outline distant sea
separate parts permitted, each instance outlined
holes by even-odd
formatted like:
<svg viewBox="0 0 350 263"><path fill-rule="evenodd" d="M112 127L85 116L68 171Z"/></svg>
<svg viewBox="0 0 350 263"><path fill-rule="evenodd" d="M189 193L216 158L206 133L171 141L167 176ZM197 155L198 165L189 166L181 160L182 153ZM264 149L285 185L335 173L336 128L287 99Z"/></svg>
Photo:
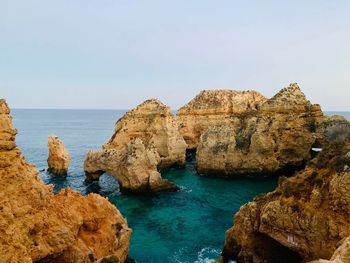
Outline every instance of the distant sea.
<svg viewBox="0 0 350 263"><path fill-rule="evenodd" d="M13 109L12 113L14 124L18 130L17 141L18 145L29 162L35 164L38 170L42 171L41 176L45 183L53 185L56 192L65 187L70 187L84 195L92 192L101 194L109 199L121 212L127 218L129 226L133 229L130 252L130 257L134 258L138 263L195 262L210 262L219 257L224 243L225 231L233 224L233 216L242 205L250 201L257 195L271 191L276 187L276 179L240 179L230 180L219 178L201 177L196 173L194 161L188 163L184 169L170 169L162 173L163 177L175 182L181 187L181 191L153 196L128 196L120 193L118 183L113 177L106 174L101 177L99 182L89 183L84 182L83 162L86 154L89 150L98 149L112 136L115 122L124 114L126 110L57 110ZM63 141L73 157L67 178L54 177L42 170L47 169L47 136L54 133ZM335 114L343 115L350 119L350 112L329 112L329 114Z"/></svg>

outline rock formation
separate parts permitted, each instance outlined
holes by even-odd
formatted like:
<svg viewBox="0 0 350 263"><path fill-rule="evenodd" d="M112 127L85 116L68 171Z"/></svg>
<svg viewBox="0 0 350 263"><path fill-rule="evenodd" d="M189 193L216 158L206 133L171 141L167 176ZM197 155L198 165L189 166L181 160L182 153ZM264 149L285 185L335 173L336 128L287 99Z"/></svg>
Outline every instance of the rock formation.
<svg viewBox="0 0 350 263"><path fill-rule="evenodd" d="M253 114L258 110L260 104L266 101L266 97L255 91L245 91L223 90L204 90L187 104L179 109L177 113L177 118L179 122L180 133L184 137L189 149L194 149L198 147L200 138L204 131L209 127L231 124L231 116L248 113Z"/></svg>
<svg viewBox="0 0 350 263"><path fill-rule="evenodd" d="M71 157L68 151L62 141L55 135L50 135L48 138L48 143L49 155L47 160L48 164L48 171L54 174L59 175L67 175L68 169L71 159Z"/></svg>
<svg viewBox="0 0 350 263"><path fill-rule="evenodd" d="M178 131L178 125L169 108L158 100L156 99L151 99L145 101L134 109L126 113L115 125L115 132L109 142L102 147L105 149L115 149L121 146L124 146L134 139L139 138L142 140L146 148L155 147L155 148L160 156L159 168L166 167L173 165L183 165L185 162L185 153L187 146L183 138Z"/></svg>
<svg viewBox="0 0 350 263"><path fill-rule="evenodd" d="M38 173L33 165L29 165L14 142L17 131L13 128L9 108L4 100L0 100L0 231L0 262L94 262L105 257L114 257L117 262L123 262L127 259L131 231L126 221L115 207L104 198L96 194L90 194L84 197L69 189L63 190L55 196L52 191L52 186L46 186L40 178Z"/></svg>
<svg viewBox="0 0 350 263"><path fill-rule="evenodd" d="M156 99L152 99L144 102L132 110L128 112L116 123L115 132L109 142L104 145L102 150L94 152L89 152L84 163L84 169L87 175L87 179L97 179L103 172L107 172L117 178L123 190L133 192L155 192L177 188L174 184L162 179L157 169L168 167L174 165L183 165L185 162L186 149L187 145L178 130L178 125L169 108Z"/></svg>
<svg viewBox="0 0 350 263"><path fill-rule="evenodd" d="M180 109L178 114L180 125L180 131L190 146L197 148L197 167L200 174L215 173L228 175L269 174L284 171L293 170L297 167L302 167L311 157L311 149L318 141L317 127L325 120L319 105L312 105L301 91L297 84L292 84L288 87L283 89L272 98L267 100L261 94L251 91L246 92L228 91L206 91L201 93L187 105Z"/></svg>
<svg viewBox="0 0 350 263"><path fill-rule="evenodd" d="M281 177L276 190L243 206L235 216L234 225L226 234L226 239L221 261L226 262L230 259L234 259L240 262L280 262L280 258L285 262L304 262L321 259L329 260L332 256L331 262L349 262L350 210L350 128L343 128L337 130L330 145L323 148L316 158L311 160L305 169L299 172L294 176L289 178ZM317 262L328 262L321 260ZM331 133L335 131L331 128Z"/></svg>
<svg viewBox="0 0 350 263"><path fill-rule="evenodd" d="M92 151L87 154L84 167L88 180L95 180L101 175L102 171L110 174L118 179L122 192L157 192L167 190L176 190L178 186L162 178L156 167L160 162L160 157L155 148L146 149L141 139L136 138L125 146L114 149L105 149L98 151Z"/></svg>
<svg viewBox="0 0 350 263"><path fill-rule="evenodd" d="M350 261L350 236L343 241L341 245L334 253L330 260L324 260L322 259L313 261L310 263L349 263Z"/></svg>

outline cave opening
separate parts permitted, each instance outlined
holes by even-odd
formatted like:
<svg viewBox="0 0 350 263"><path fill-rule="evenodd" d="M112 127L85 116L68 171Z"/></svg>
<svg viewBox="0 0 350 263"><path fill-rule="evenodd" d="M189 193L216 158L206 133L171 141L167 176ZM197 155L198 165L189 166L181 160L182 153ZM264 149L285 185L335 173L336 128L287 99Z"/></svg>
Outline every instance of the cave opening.
<svg viewBox="0 0 350 263"><path fill-rule="evenodd" d="M278 263L282 262L287 263L302 263L302 258L298 253L283 245L274 239L264 234L258 233L256 236L258 241L254 251L257 256L267 262L272 263Z"/></svg>

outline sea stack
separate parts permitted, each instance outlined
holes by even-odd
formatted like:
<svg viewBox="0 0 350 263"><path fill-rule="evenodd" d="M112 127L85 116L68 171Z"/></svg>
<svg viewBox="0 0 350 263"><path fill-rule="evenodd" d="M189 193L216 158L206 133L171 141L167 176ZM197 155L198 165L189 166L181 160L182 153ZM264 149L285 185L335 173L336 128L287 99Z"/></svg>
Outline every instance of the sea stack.
<svg viewBox="0 0 350 263"><path fill-rule="evenodd" d="M63 176L67 175L68 170L71 159L70 153L69 152L66 148L63 142L55 135L50 135L48 138L48 145L49 155L47 160L48 166L48 171L53 174Z"/></svg>
<svg viewBox="0 0 350 263"><path fill-rule="evenodd" d="M188 104L180 109L177 115L180 125L180 131L190 148L196 148L197 167L199 174L219 174L228 176L257 175L255 176L274 174L281 172L292 172L305 164L312 157L311 148L319 144L318 128L325 118L319 105L310 103L302 92L297 84L293 83L279 92L269 100L255 91L206 91L202 92Z"/></svg>
<svg viewBox="0 0 350 263"><path fill-rule="evenodd" d="M131 231L125 220L115 206L99 195L95 194L90 194L84 197L69 189L64 189L58 195L53 194L52 185L45 185L34 166L27 163L16 145L15 138L17 131L13 127L9 108L4 100L0 100L0 198L1 202L0 217L0 262L93 262L107 258L113 258L115 262L125 262L128 254Z"/></svg>
<svg viewBox="0 0 350 263"><path fill-rule="evenodd" d="M173 166L180 166L184 165L187 145L178 130L178 124L168 107L156 99L150 99L145 101L134 109L126 113L115 125L115 131L109 142L103 145L102 150L89 152L84 163L84 168L88 180L97 180L102 173L107 172L117 178L124 192L158 192L168 190L177 190L176 185L163 179L157 169Z"/></svg>

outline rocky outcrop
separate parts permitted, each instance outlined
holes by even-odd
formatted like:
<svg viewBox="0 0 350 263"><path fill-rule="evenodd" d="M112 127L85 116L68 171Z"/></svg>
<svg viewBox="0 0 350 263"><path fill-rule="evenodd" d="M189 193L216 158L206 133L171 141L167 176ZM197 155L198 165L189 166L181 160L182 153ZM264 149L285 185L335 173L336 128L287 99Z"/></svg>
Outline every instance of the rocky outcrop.
<svg viewBox="0 0 350 263"><path fill-rule="evenodd" d="M344 129L337 133L338 138L333 138L332 144L324 148L315 159L311 160L306 168L290 178L281 177L276 190L243 206L235 216L234 225L226 234L226 239L221 261L226 263L229 258L243 262L277 262L281 259L285 262L304 262L321 259L327 260L331 258L331 262L349 262L349 244L346 240L341 247L341 242L350 236L350 143L349 130Z"/></svg>
<svg viewBox="0 0 350 263"><path fill-rule="evenodd" d="M67 175L68 169L71 159L71 157L68 151L62 141L55 135L50 135L48 138L48 143L49 155L47 160L48 166L48 171L54 174L59 175Z"/></svg>
<svg viewBox="0 0 350 263"><path fill-rule="evenodd" d="M40 178L39 174L33 165L28 164L17 147L15 141L16 131L13 127L9 108L4 100L0 100L0 230L0 262L94 262L105 257L114 257L117 262L123 262L127 259L131 231L126 221L115 207L104 198L96 194L90 194L84 197L69 189L62 190L57 196L53 194L51 185L46 186Z"/></svg>
<svg viewBox="0 0 350 263"><path fill-rule="evenodd" d="M333 255L330 260L325 260L321 259L319 260L313 261L310 263L349 263L350 261L350 237L348 237L342 242L341 246L337 249Z"/></svg>
<svg viewBox="0 0 350 263"><path fill-rule="evenodd" d="M146 148L150 148L154 147L160 156L160 162L158 166L161 168L176 165L184 165L187 145L178 130L178 124L168 107L155 98L150 100L147 100L132 110L126 113L115 125L115 132L109 142L102 147L105 149L115 149L124 146L136 138L138 138L142 140Z"/></svg>
<svg viewBox="0 0 350 263"><path fill-rule="evenodd" d="M144 102L132 110L128 112L116 123L115 132L109 142L103 145L103 149L95 152L89 152L84 163L84 169L89 180L98 179L102 173L107 172L117 178L123 191L130 192L155 192L178 189L175 185L161 178L158 168L168 167L174 165L183 165L185 162L186 149L187 145L178 130L178 125L169 108L156 99L152 99Z"/></svg>
<svg viewBox="0 0 350 263"><path fill-rule="evenodd" d="M189 105L181 109L178 115L182 121L181 132L193 147L197 147L197 166L199 173L204 174L212 173L228 175L252 175L271 174L283 171L288 172L304 165L311 157L311 150L321 139L317 128L323 121L324 117L319 105L312 105L301 91L297 84L292 84L288 87L283 89L272 98L267 100L260 94L253 92L234 92L228 93L227 91L203 92L194 99ZM225 104L230 105L225 108ZM208 111L204 110L208 106ZM192 130L191 134L188 130Z"/></svg>
<svg viewBox="0 0 350 263"><path fill-rule="evenodd" d="M104 172L106 172L118 179L122 192L156 192L168 190L177 190L177 186L169 181L162 179L157 167L160 162L160 156L154 147L146 149L146 148L141 139L137 138L132 141L125 146L117 149L105 149L98 151L92 151L88 153L85 161L84 168L88 180L95 180Z"/></svg>
<svg viewBox="0 0 350 263"><path fill-rule="evenodd" d="M189 149L193 149L197 148L202 134L209 127L231 124L231 116L243 114L252 114L256 113L262 103L266 101L266 97L255 91L245 91L223 90L204 90L187 104L179 109L177 113L177 118L179 122L179 129L187 144Z"/></svg>

